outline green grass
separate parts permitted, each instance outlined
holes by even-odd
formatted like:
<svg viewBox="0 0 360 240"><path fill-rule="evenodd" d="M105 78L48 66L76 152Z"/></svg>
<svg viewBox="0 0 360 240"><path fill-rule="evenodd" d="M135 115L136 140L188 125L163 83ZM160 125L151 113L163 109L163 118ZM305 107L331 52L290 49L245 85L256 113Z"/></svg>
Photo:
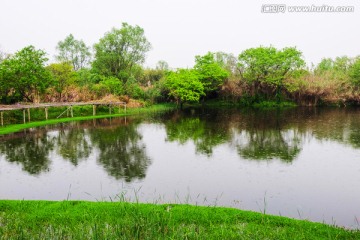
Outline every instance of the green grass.
<svg viewBox="0 0 360 240"><path fill-rule="evenodd" d="M201 207L185 205L161 205L118 202L93 202L71 201L54 202L44 201L15 201L1 200L0 205L0 239L360 239L360 232L347 230L317 223L267 215L234 209L217 207Z"/></svg>
<svg viewBox="0 0 360 240"><path fill-rule="evenodd" d="M5 120L7 117L13 120L13 122L18 122L15 124L5 124L4 126L0 126L0 135L6 134L23 130L24 129L66 122L85 120L114 117L133 115L138 114L142 114L165 111L173 109L176 107L174 104L159 104L140 108L128 108L125 113L124 109L119 110L118 108L113 108L111 116L107 107L101 107L97 108L96 116L92 116L92 106L74 106L74 118L69 117L59 118L57 120L56 116L60 115L66 108L54 108L49 111L49 120L40 120L46 118L42 114L42 110L36 109L32 110L31 117L33 121L25 123L19 123L23 120L22 111L17 110L6 112L8 114L4 116Z"/></svg>

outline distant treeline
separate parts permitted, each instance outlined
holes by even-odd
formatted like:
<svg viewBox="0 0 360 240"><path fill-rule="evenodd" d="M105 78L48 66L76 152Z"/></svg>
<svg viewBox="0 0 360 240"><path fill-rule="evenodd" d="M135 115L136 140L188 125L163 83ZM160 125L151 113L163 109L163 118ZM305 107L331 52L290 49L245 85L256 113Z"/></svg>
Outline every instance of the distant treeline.
<svg viewBox="0 0 360 240"><path fill-rule="evenodd" d="M159 61L154 69L144 68L145 55L151 49L151 45L145 36L144 31L141 27L123 23L121 29L114 28L108 32L91 48L85 44L82 40L78 40L71 34L57 44L56 62L47 65L48 60L44 51L37 49L33 46L28 46L12 55L0 50L0 103L9 104L19 102L43 102L84 101L105 98L114 98L127 101L132 98L144 103L150 103L174 101L181 105L186 102L196 102L217 99L225 100L240 104L250 105L267 101L278 103L286 101L294 102L300 105L312 105L329 104L344 105L360 103L360 57L351 58L346 56L338 57L334 59L325 58L317 66L307 67L301 52L294 47L280 49L262 46L245 50L236 57L232 54L220 52L210 52L202 56L195 56L195 66L190 69L171 69L165 61Z"/></svg>

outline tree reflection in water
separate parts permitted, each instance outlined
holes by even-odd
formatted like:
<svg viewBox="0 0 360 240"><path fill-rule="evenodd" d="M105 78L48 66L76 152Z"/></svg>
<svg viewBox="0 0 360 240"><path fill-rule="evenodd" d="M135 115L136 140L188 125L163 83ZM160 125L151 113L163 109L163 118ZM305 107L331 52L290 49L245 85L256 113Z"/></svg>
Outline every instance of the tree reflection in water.
<svg viewBox="0 0 360 240"><path fill-rule="evenodd" d="M182 145L190 141L194 144L196 153L212 157L215 148L222 145L229 147L237 152L240 159L255 160L263 160L278 159L287 163L294 161L302 150L303 143L310 139L316 139L320 141L335 141L356 148L360 148L360 109L335 109L300 108L284 111L261 111L229 109L189 109L182 111L169 112L158 117L146 118L146 122L155 122L166 130L166 141L177 142ZM20 165L24 171L32 175L38 175L49 170L51 162L48 155L56 153L64 159L70 161L74 166L78 166L79 162L88 160L92 155L97 156L96 160L109 174L117 179L124 179L128 182L144 178L151 161L146 151L146 146L142 139L142 134L138 129L139 124L144 121L139 117L130 119L118 118L97 120L63 124L28 130L19 133L0 136L0 153L9 162Z"/></svg>
<svg viewBox="0 0 360 240"><path fill-rule="evenodd" d="M91 129L89 132L93 145L98 147L100 151L98 161L110 175L117 179L124 178L128 183L135 179L141 179L145 177L147 168L152 163L146 152L146 145L141 141L142 137L137 130L138 123L132 123L108 129L101 128L97 129Z"/></svg>
<svg viewBox="0 0 360 240"><path fill-rule="evenodd" d="M63 158L69 160L76 167L81 160L86 160L92 152L92 147L91 143L87 137L86 130L78 126L74 126L74 128L66 129L60 129L57 137L56 138L56 142L57 146L56 148L58 152Z"/></svg>
<svg viewBox="0 0 360 240"><path fill-rule="evenodd" d="M1 154L4 154L7 161L21 165L23 170L27 172L32 175L39 175L40 173L49 171L50 160L49 157L49 153L54 147L54 138L47 136L46 132L42 131L38 131L40 132L26 134L22 134L21 137L15 138L11 138L1 144L0 145L0 150Z"/></svg>

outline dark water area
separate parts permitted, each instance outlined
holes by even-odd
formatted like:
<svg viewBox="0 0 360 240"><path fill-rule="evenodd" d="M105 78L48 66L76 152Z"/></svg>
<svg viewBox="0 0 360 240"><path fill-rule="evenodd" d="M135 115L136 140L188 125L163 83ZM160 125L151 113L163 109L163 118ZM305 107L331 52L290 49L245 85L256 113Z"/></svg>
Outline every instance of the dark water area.
<svg viewBox="0 0 360 240"><path fill-rule="evenodd" d="M209 206L225 206L326 223L352 228L360 228L360 109L316 108L299 108L290 110L274 111L238 110L234 109L189 109L150 116L104 119L67 123L26 130L22 132L0 136L0 199L11 199L116 201L120 200L156 203L185 203Z"/></svg>

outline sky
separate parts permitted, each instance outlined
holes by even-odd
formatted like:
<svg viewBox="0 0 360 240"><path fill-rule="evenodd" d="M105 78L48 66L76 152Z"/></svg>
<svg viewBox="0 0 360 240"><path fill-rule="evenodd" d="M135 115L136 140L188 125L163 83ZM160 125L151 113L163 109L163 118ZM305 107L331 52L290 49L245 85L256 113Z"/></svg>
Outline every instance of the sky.
<svg viewBox="0 0 360 240"><path fill-rule="evenodd" d="M180 68L192 67L196 55L203 55L210 51L215 52L220 51L233 54L237 56L243 51L249 48L271 45L278 48L295 47L301 51L308 65L317 64L322 58L329 57L333 58L345 55L352 57L360 55L360 0L346 0L339 1L329 0L307 0L303 1L287 0L252 0L246 1L234 0L91 0L0 0L0 50L9 53L13 53L27 46L32 45L47 52L49 60L53 62L57 43L70 34L91 46L95 43L114 27L119 29L123 21L144 28L145 35L153 47L147 54L145 67L155 67L158 60L164 60L173 68ZM288 10L288 6L354 6L354 12L341 13L329 12L299 12L295 13ZM286 4L285 12L277 13L265 13L261 10L269 11L268 4Z"/></svg>

